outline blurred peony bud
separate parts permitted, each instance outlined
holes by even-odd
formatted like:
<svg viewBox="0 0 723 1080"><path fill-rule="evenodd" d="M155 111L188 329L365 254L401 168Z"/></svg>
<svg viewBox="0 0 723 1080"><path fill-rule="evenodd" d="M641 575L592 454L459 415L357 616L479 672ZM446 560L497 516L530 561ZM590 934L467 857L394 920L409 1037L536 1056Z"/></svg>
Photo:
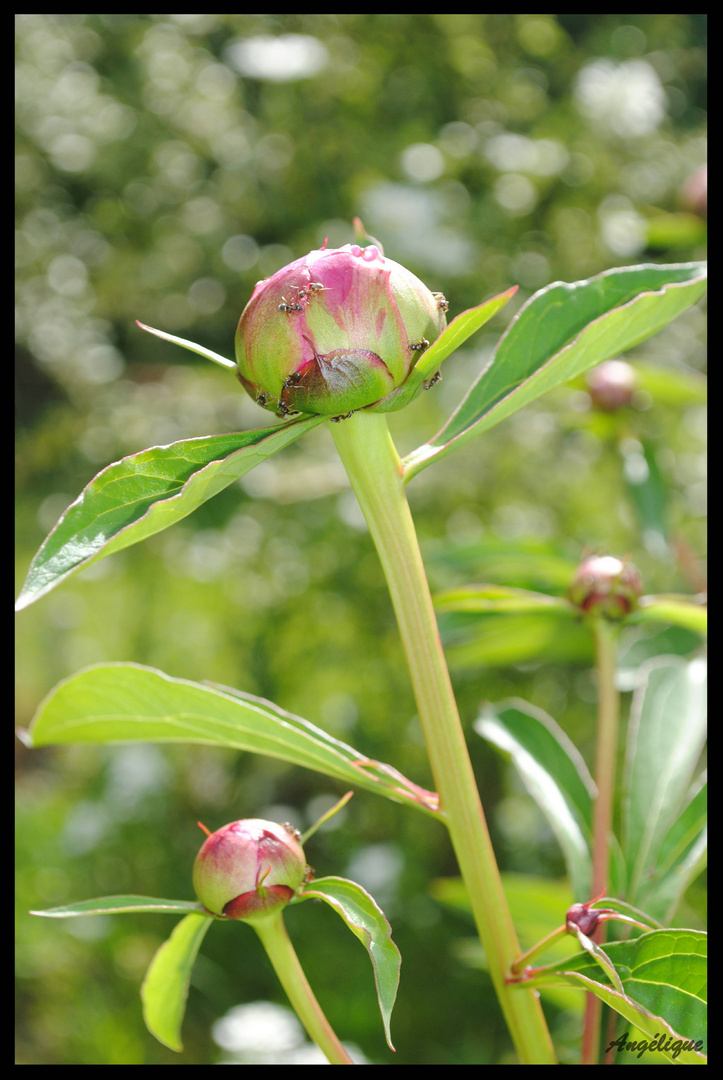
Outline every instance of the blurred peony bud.
<svg viewBox="0 0 723 1080"><path fill-rule="evenodd" d="M569 594L571 602L587 614L616 618L622 617L633 611L642 592L642 580L639 571L633 564L611 556L591 556L583 561L576 571Z"/></svg>
<svg viewBox="0 0 723 1080"><path fill-rule="evenodd" d="M636 378L634 369L630 364L619 360L610 360L599 365L588 374L587 379L590 395L595 406L604 411L612 412L630 403L636 388Z"/></svg>
<svg viewBox="0 0 723 1080"><path fill-rule="evenodd" d="M194 864L193 883L197 897L208 911L233 919L250 921L265 917L282 908L291 900L305 879L307 868L303 851L295 835L284 826L258 819L248 819L230 823L210 835L201 848Z"/></svg>
<svg viewBox="0 0 723 1080"><path fill-rule="evenodd" d="M444 296L432 294L420 280L402 266L384 257L376 246L347 245L338 249L318 249L286 266L270 278L258 283L241 317L236 336L236 355L240 379L247 392L261 405L283 416L295 412L335 416L373 405L403 383L423 350L437 338L446 325Z"/></svg>
<svg viewBox="0 0 723 1080"><path fill-rule="evenodd" d="M707 164L702 164L685 181L680 192L681 200L686 209L702 216L707 215Z"/></svg>

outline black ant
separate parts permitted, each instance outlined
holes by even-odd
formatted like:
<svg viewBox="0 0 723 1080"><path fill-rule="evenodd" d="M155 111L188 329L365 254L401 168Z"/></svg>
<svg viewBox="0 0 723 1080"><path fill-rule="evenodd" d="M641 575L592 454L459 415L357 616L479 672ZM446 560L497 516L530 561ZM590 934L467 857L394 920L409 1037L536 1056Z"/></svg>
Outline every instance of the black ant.
<svg viewBox="0 0 723 1080"><path fill-rule="evenodd" d="M278 311L288 313L303 311L303 305L297 303L291 304L287 303L286 298L282 296L282 303L278 305Z"/></svg>

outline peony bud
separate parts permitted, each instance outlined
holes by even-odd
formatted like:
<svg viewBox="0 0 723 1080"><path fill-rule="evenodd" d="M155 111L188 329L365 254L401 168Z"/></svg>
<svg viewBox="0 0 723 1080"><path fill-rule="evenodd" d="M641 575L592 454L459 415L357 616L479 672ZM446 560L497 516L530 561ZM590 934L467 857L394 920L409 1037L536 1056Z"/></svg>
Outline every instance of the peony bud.
<svg viewBox="0 0 723 1080"><path fill-rule="evenodd" d="M633 564L611 556L591 556L583 561L576 571L569 594L571 602L585 613L610 618L620 618L633 611L642 592L642 581L639 571Z"/></svg>
<svg viewBox="0 0 723 1080"><path fill-rule="evenodd" d="M307 869L303 850L294 833L284 826L258 819L248 819L230 823L210 835L201 848L194 864L193 883L197 897L208 911L233 919L249 921L266 917L285 906L294 896L304 881Z"/></svg>
<svg viewBox="0 0 723 1080"><path fill-rule="evenodd" d="M258 283L241 317L236 336L236 355L240 379L247 392L261 405L283 416L296 412L335 416L374 405L404 382L422 352L444 330L447 304L442 294L433 294L410 271L384 256L376 246L347 245L338 249L319 249L279 270L270 278Z"/></svg>
<svg viewBox="0 0 723 1080"><path fill-rule="evenodd" d="M587 380L592 401L597 408L607 412L612 412L631 403L636 387L636 377L634 368L624 361L616 360L610 360L599 365L588 374Z"/></svg>

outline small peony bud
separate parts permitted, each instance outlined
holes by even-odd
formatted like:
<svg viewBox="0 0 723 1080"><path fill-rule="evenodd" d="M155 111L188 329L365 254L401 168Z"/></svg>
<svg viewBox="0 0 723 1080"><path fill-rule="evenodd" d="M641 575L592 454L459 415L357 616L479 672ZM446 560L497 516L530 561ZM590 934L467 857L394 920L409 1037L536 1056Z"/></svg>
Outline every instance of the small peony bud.
<svg viewBox="0 0 723 1080"><path fill-rule="evenodd" d="M631 563L612 556L592 556L582 561L576 572L569 593L569 597L572 603L586 613L611 618L620 618L633 611L642 592L642 580L638 569Z"/></svg>
<svg viewBox="0 0 723 1080"><path fill-rule="evenodd" d="M578 929L588 937L594 934L600 922L606 921L611 917L615 917L616 913L614 909L605 908L593 909L592 905L598 902L605 895L606 889L601 894L589 901L582 903L574 903L566 912L566 929L568 933L574 936Z"/></svg>
<svg viewBox="0 0 723 1080"><path fill-rule="evenodd" d="M284 826L259 819L247 819L228 824L210 835L201 848L194 864L193 883L197 897L208 911L234 919L248 921L266 917L286 905L294 896L304 881L307 869L303 850L295 835Z"/></svg>
<svg viewBox="0 0 723 1080"><path fill-rule="evenodd" d="M599 365L590 372L587 379L590 395L595 406L603 411L612 412L630 403L636 388L636 378L634 368L624 361L616 360L610 360Z"/></svg>
<svg viewBox="0 0 723 1080"><path fill-rule="evenodd" d="M404 383L424 349L437 338L445 326L446 300L439 294L432 294L420 280L402 266L384 257L376 246L347 245L341 248L316 250L286 266L270 278L258 283L241 317L236 336L236 356L241 384L258 403L282 416L297 412L335 416L373 405Z"/></svg>
<svg viewBox="0 0 723 1080"><path fill-rule="evenodd" d="M590 905L596 901L591 901L586 903L575 903L568 910L566 914L566 928L569 934L575 934L575 927L579 928L587 937L593 934L597 928L598 923L600 919L600 912L597 910L591 910Z"/></svg>

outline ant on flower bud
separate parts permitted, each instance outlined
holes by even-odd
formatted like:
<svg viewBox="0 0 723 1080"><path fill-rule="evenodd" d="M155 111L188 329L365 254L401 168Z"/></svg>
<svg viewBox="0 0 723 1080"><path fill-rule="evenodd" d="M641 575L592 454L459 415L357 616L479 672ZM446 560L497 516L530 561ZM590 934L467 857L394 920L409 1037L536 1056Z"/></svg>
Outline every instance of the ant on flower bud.
<svg viewBox="0 0 723 1080"><path fill-rule="evenodd" d="M328 288L319 282L310 282L304 286L292 286L293 289L299 293L297 298L299 301L306 300L307 303L316 294L322 291L328 291Z"/></svg>
<svg viewBox="0 0 723 1080"><path fill-rule="evenodd" d="M294 415L297 415L299 410L291 408L285 404L282 400L279 400L276 411L276 415L282 418Z"/></svg>
<svg viewBox="0 0 723 1080"><path fill-rule="evenodd" d="M297 303L289 304L284 296L282 296L282 303L278 305L278 309L280 312L284 312L288 314L294 312L299 312L303 311L303 305Z"/></svg>

